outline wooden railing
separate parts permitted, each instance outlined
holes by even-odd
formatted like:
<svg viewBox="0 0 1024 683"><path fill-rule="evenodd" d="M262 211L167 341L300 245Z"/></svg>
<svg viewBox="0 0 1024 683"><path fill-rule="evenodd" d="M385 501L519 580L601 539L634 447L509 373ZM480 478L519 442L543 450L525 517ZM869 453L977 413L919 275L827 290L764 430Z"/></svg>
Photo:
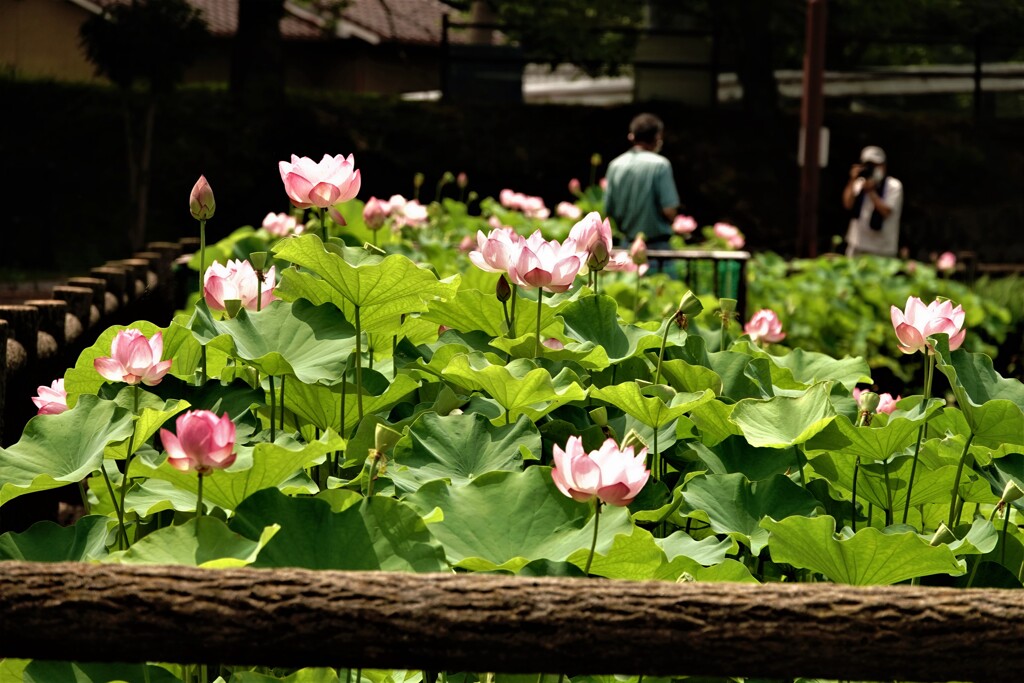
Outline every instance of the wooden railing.
<svg viewBox="0 0 1024 683"><path fill-rule="evenodd" d="M718 297L733 298L737 300L737 315L742 322L747 320L747 264L752 255L746 251L685 249L681 250L664 249L650 249L646 254L657 272L668 272L671 268L686 282L688 287L697 294L711 293ZM685 264L680 270L679 264Z"/></svg>
<svg viewBox="0 0 1024 683"><path fill-rule="evenodd" d="M857 587L829 584L766 584L638 582L483 575L240 569L208 570L177 566L130 566L76 563L53 564L9 562L0 565L0 657L62 659L77 661L149 661L247 665L360 667L518 673L697 675L713 676L810 677L850 680L954 681L1012 681L1024 635L1024 590L926 588L913 586Z"/></svg>

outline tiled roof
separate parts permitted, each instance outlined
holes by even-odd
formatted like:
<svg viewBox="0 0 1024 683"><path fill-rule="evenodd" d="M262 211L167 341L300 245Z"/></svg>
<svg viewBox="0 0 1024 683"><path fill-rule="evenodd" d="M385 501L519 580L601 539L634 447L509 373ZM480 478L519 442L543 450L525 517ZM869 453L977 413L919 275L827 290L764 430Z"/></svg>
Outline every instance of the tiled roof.
<svg viewBox="0 0 1024 683"><path fill-rule="evenodd" d="M438 44L441 37L442 16L451 9L439 0L352 0L342 15L342 22L351 24L360 29L354 34L366 36L372 34L382 41L405 43ZM188 0L191 4L199 9L214 36L227 37L234 35L237 29L239 0ZM281 22L282 36L289 40L316 40L325 38L325 33L311 12L286 1L286 13ZM125 2L129 0L94 0L98 5L105 6ZM353 34L342 26L339 34Z"/></svg>

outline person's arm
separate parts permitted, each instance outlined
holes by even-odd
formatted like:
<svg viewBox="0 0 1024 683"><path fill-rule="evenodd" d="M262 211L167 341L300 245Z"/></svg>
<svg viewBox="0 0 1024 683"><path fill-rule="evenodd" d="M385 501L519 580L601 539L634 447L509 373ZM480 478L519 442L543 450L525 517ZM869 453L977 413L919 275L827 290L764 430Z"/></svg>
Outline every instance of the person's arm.
<svg viewBox="0 0 1024 683"><path fill-rule="evenodd" d="M671 165L666 163L658 177L656 189L662 215L670 222L674 219L678 212L680 201L674 180Z"/></svg>
<svg viewBox="0 0 1024 683"><path fill-rule="evenodd" d="M852 164L850 172L850 176L848 182L844 188L842 197L843 205L846 210L852 210L855 200L857 192L853 189L863 167L861 164Z"/></svg>
<svg viewBox="0 0 1024 683"><path fill-rule="evenodd" d="M882 198L877 191L876 182L872 179L868 179L864 185L864 190L867 194L867 196L872 202L875 211L879 213L883 218L887 218L892 213L895 198L893 198L893 203L890 203L890 197Z"/></svg>

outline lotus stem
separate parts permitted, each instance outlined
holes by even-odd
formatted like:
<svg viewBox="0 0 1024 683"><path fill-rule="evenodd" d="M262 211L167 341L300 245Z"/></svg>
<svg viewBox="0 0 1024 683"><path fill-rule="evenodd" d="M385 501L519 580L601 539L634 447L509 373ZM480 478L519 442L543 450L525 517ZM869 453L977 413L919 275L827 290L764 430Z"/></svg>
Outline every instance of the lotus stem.
<svg viewBox="0 0 1024 683"><path fill-rule="evenodd" d="M355 353L356 357L355 373L357 406L357 415L360 422L363 417L363 410L361 390L362 390L361 353L361 329L360 306L356 305L354 317L355 321L356 345Z"/></svg>
<svg viewBox="0 0 1024 683"><path fill-rule="evenodd" d="M90 514L90 508L88 500L88 496L86 488L83 480L80 480L78 483L79 490L82 501L83 507L86 515Z"/></svg>
<svg viewBox="0 0 1024 683"><path fill-rule="evenodd" d="M656 370L656 374L654 380L654 384L659 384L660 382L662 363L667 343L667 339L671 325L671 318L665 321L665 328L660 349Z"/></svg>
<svg viewBox="0 0 1024 683"><path fill-rule="evenodd" d="M203 298L204 293L205 259L205 250L206 246L205 229L206 219L200 219L200 254L199 283L198 293L200 298Z"/></svg>
<svg viewBox="0 0 1024 683"><path fill-rule="evenodd" d="M203 485L204 475L199 472L198 481L198 485L196 509L196 517L197 519L203 516L204 512L203 503ZM197 520L197 538L198 540L199 528L199 524Z"/></svg>
<svg viewBox="0 0 1024 683"><path fill-rule="evenodd" d="M589 576L590 570L595 553L598 537L598 532L601 507L601 499L595 498L594 530L589 555L584 569L584 573Z"/></svg>
<svg viewBox="0 0 1024 683"><path fill-rule="evenodd" d="M965 443L958 465L954 480L948 522L947 526L953 531L956 513L957 503L959 496L959 484L964 466L969 453L970 446L974 438L975 434L972 430Z"/></svg>
<svg viewBox="0 0 1024 683"><path fill-rule="evenodd" d="M124 541L126 549L130 546L123 520L124 514L126 493L130 482L129 475L129 469L133 459L133 453L135 433L135 427L134 422L139 418L139 387L137 384L133 386L133 429L128 442L124 475L122 481L120 492L120 501L119 505L121 526L119 531L124 537Z"/></svg>
<svg viewBox="0 0 1024 683"><path fill-rule="evenodd" d="M1002 537L1002 541L1000 553L1000 564L1005 565L1006 544L1008 527L1011 510L1011 504L1007 503L1005 506L1005 515L1001 533Z"/></svg>
<svg viewBox="0 0 1024 683"><path fill-rule="evenodd" d="M269 378L270 419L271 443L276 442L276 436L275 415L276 411L275 390L275 384L274 377L272 374Z"/></svg>
<svg viewBox="0 0 1024 683"><path fill-rule="evenodd" d="M117 502L117 497L105 468L105 463L101 463L100 468L102 474L113 506L118 519L119 528L119 532L117 536L118 551L122 549L122 538L126 538L123 513Z"/></svg>
<svg viewBox="0 0 1024 683"><path fill-rule="evenodd" d="M927 427L927 419L919 428L912 462L912 466L908 486L908 491L902 521L905 525L907 521L908 515L911 504L911 497L919 456L921 444ZM926 404L930 397L934 372L935 360L934 356L930 353L925 355L924 368L924 392L922 401L922 405Z"/></svg>
<svg viewBox="0 0 1024 683"><path fill-rule="evenodd" d="M853 532L856 532L856 526L857 522L856 518L857 510L857 481L860 465L860 456L856 456L855 465L853 473L851 505L851 527Z"/></svg>
<svg viewBox="0 0 1024 683"><path fill-rule="evenodd" d="M510 320L509 327L512 339L516 338L516 328L515 324L516 318L516 304L518 297L518 284L512 284L511 307Z"/></svg>
<svg viewBox="0 0 1024 683"><path fill-rule="evenodd" d="M639 315L640 303L641 276L638 268L636 276L635 296L634 307L634 321L635 323Z"/></svg>
<svg viewBox="0 0 1024 683"><path fill-rule="evenodd" d="M327 214L326 208L320 208L319 210L323 241L326 245L328 238L328 232L326 220Z"/></svg>
<svg viewBox="0 0 1024 683"><path fill-rule="evenodd" d="M286 375L282 375L281 382L280 412L280 416L279 423L283 431L285 427L285 385Z"/></svg>
<svg viewBox="0 0 1024 683"><path fill-rule="evenodd" d="M883 467L883 471L886 490L887 502L887 506L885 512L885 522L886 526L892 525L894 521L892 496L889 473L888 460L882 462Z"/></svg>
<svg viewBox="0 0 1024 683"><path fill-rule="evenodd" d="M538 295L537 318L536 328L535 349L535 358L542 356L541 349L541 321L543 305L543 298L544 294L543 289L538 288Z"/></svg>

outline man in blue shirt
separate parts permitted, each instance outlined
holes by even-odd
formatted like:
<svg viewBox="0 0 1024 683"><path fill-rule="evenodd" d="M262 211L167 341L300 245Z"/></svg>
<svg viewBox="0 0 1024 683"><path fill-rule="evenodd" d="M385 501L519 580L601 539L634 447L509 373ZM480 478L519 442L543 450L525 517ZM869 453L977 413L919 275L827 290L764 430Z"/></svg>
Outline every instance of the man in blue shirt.
<svg viewBox="0 0 1024 683"><path fill-rule="evenodd" d="M648 244L663 246L672 234L671 222L676 215L680 202L676 188L670 162L658 153L662 147L664 124L656 115L645 113L635 117L630 124L628 139L633 145L631 149L612 160L608 167L605 200L606 213L625 236L627 242L632 241L638 233L644 233Z"/></svg>

